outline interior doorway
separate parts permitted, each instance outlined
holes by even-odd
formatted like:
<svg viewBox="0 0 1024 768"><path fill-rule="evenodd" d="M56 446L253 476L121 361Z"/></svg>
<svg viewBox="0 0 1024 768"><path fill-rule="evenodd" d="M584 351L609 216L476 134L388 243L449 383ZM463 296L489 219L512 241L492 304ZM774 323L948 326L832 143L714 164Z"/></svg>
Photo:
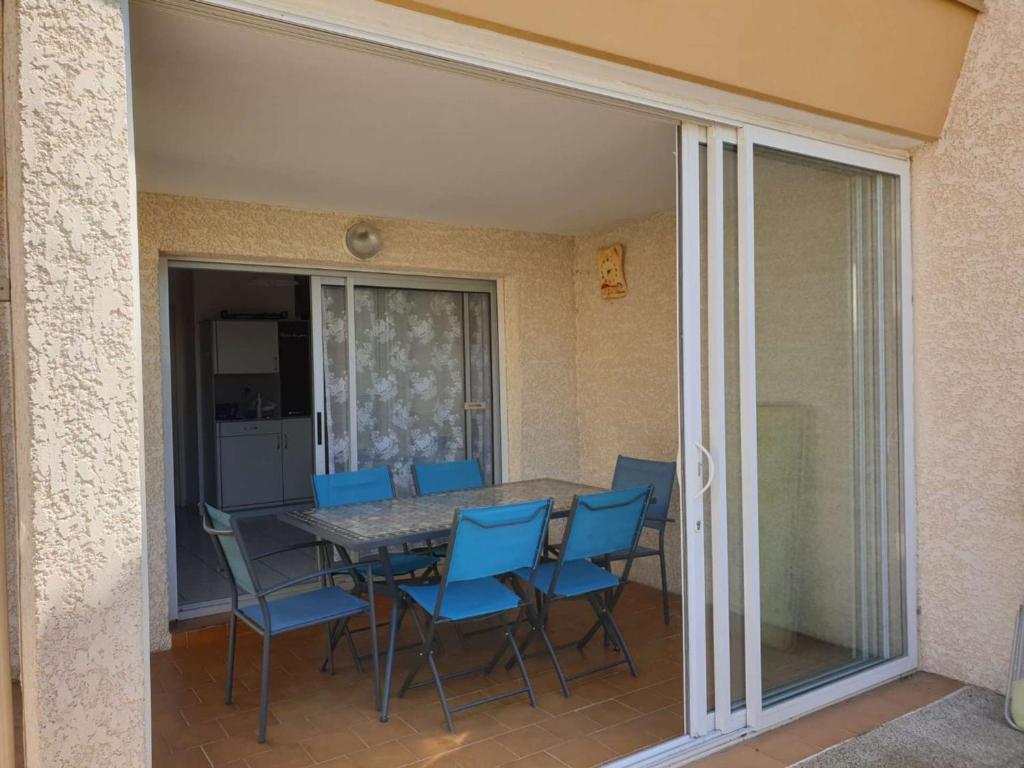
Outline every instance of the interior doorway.
<svg viewBox="0 0 1024 768"><path fill-rule="evenodd" d="M198 269L174 266L168 269L173 424L174 490L174 562L177 609L184 616L222 610L230 591L208 537L202 530L197 505L203 501L228 510L294 508L312 501L309 478L313 468L309 276L228 269ZM303 541L304 535L269 514L254 529L264 544L280 546ZM302 573L312 566L307 553L299 552L274 561L272 576L282 580Z"/></svg>
<svg viewBox="0 0 1024 768"><path fill-rule="evenodd" d="M265 510L253 530L267 550L301 542L307 535L272 514L313 504L311 475L390 465L398 495L412 495L411 463L478 459L488 484L502 478L497 303L494 281L365 275L331 276L174 263L168 269L172 396L174 419L174 560L179 618L223 611L230 590L198 515L197 504L206 502L226 511ZM299 551L275 560L267 577L277 581L306 573L314 567L309 551Z"/></svg>

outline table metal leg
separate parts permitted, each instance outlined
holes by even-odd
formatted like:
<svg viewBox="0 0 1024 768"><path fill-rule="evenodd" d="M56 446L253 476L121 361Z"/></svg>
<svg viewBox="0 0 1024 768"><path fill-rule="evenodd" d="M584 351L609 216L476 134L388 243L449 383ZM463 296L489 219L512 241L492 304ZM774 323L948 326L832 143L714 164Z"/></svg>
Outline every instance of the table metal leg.
<svg viewBox="0 0 1024 768"><path fill-rule="evenodd" d="M391 604L390 629L381 697L380 721L384 723L388 721L392 681L394 657L397 643L399 599L398 591L391 568L389 553L387 547L382 547L378 550L381 569L387 585Z"/></svg>

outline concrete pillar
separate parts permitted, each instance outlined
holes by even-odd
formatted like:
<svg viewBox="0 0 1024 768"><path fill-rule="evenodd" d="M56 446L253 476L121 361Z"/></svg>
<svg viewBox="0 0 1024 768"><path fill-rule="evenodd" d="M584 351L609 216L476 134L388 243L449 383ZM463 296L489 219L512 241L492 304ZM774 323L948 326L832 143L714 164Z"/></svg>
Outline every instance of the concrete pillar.
<svg viewBox="0 0 1024 768"><path fill-rule="evenodd" d="M147 610L141 464L141 363L135 187L126 59L126 8L117 0L9 0L5 3L4 61L14 389L20 573L19 580L26 764L32 766L143 766L149 763Z"/></svg>

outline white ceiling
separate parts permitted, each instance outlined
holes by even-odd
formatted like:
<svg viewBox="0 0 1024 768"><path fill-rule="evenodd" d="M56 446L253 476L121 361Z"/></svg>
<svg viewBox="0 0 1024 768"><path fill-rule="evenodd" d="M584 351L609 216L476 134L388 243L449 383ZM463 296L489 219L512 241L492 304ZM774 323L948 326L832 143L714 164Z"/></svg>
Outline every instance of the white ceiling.
<svg viewBox="0 0 1024 768"><path fill-rule="evenodd" d="M670 123L627 111L352 50L333 44L137 2L131 16L137 165L141 190L473 225L570 234L672 207L674 197L674 128Z"/></svg>

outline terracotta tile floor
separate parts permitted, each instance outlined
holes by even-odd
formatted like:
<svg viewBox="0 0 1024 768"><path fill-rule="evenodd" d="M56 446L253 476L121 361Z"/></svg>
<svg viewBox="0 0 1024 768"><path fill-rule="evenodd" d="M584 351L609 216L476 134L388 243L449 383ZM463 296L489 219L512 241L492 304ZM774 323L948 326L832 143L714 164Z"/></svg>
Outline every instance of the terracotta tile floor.
<svg viewBox="0 0 1024 768"><path fill-rule="evenodd" d="M662 623L658 591L632 584L615 613L639 666L640 677L633 679L623 667L572 683L573 697L564 699L546 657L536 656L527 662L540 707L532 710L524 695L455 715L456 733L448 734L433 686L413 690L405 699L393 698L391 722L381 725L373 708L370 673L356 673L343 643L336 652L336 675L318 672L324 644L322 628L278 637L273 648L270 718L267 745L256 742L259 672L259 639L251 633L239 634L235 705L223 705L226 635L223 625L176 634L174 650L152 655L154 767L159 768L301 768L314 765L332 768L398 768L402 766L489 768L500 766L595 766L683 734L680 615L673 612L668 628ZM703 766L784 766L943 696L960 684L932 675L918 674L808 717L696 763ZM462 640L451 633L444 635L444 652L439 661L443 672L481 664L497 646L497 633L481 634ZM453 703L473 699L519 685L518 675L500 669L487 678L475 675L450 681L445 686ZM586 604L564 603L553 610L552 634L555 644L577 638L592 620ZM614 658L598 641L589 646L584 656L568 649L559 654L568 673ZM396 656L396 686L413 658L410 650ZM367 633L357 634L359 646L368 651ZM412 642L412 629L408 625L401 642Z"/></svg>
<svg viewBox="0 0 1024 768"><path fill-rule="evenodd" d="M493 766L593 766L683 734L680 616L674 612L668 628L662 622L659 592L632 584L615 613L640 669L639 677L633 679L624 666L572 683L572 698L563 698L547 657L537 656L526 661L540 706L533 710L524 695L455 715L456 733L448 734L433 686L416 689L403 699L393 698L390 722L381 725L373 708L371 674L355 672L344 643L337 650L335 676L318 672L324 645L323 629L296 632L276 639L272 654L271 706L267 745L256 742L259 672L259 639L252 633L239 634L235 705L223 705L226 639L223 626L177 636L174 650L152 655L154 767L300 768L317 764L334 768L397 768L401 766L454 766L464 768L489 768ZM482 664L496 648L498 633L484 633L462 640L450 632L443 636L442 672ZM448 696L458 703L520 685L518 674L499 667L491 676L469 676L446 683ZM576 638L591 624L592 614L584 603L557 604L552 613L552 639L556 644ZM567 649L559 655L568 674L619 657L603 648L598 637L583 654ZM399 681L412 660L412 650L396 655L396 677ZM359 632L356 642L367 652L368 635ZM411 625L406 623L404 642L413 641Z"/></svg>

